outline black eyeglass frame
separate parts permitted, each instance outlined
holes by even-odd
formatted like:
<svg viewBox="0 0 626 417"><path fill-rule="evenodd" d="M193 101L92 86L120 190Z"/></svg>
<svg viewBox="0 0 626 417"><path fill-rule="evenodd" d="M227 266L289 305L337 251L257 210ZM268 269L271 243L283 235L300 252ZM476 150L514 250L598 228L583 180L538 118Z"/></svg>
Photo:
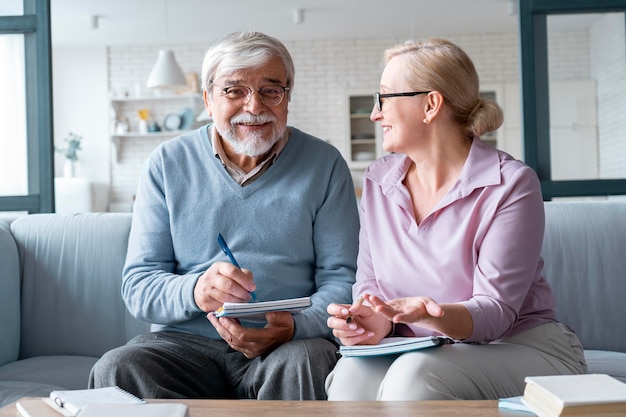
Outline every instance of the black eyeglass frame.
<svg viewBox="0 0 626 417"><path fill-rule="evenodd" d="M382 99L386 98L397 97L407 97L416 96L422 94L427 94L432 91L419 91L417 92L413 92L391 93L385 93L385 94L378 92L374 92L374 104L377 111L382 111L382 103L383 105Z"/></svg>

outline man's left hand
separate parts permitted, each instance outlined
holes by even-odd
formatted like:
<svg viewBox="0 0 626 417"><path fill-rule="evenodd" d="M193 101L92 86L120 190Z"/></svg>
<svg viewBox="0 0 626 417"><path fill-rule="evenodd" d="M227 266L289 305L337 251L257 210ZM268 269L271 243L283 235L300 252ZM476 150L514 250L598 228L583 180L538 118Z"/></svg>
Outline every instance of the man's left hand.
<svg viewBox="0 0 626 417"><path fill-rule="evenodd" d="M271 312L266 314L267 324L262 328L251 328L245 327L240 324L239 320L225 317L218 318L213 314L209 313L207 317L220 335L232 348L244 354L249 360L274 350L278 346L292 339L295 329L293 318L291 313L287 312Z"/></svg>

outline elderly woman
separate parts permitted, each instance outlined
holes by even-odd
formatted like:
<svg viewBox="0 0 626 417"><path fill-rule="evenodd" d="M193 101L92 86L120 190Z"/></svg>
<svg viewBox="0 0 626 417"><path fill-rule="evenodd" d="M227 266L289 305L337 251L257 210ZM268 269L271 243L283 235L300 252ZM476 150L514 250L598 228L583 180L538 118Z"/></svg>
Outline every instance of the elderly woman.
<svg viewBox="0 0 626 417"><path fill-rule="evenodd" d="M586 367L581 345L575 334L555 319L555 301L542 272L543 261L540 254L544 230L544 214L540 184L534 171L518 160L481 142L480 135L498 128L502 122L502 111L495 102L480 97L478 76L472 61L461 48L446 40L432 39L425 42L401 44L385 52L385 65L371 118L381 124L384 135L383 148L391 154L374 162L364 173L357 278L352 297L365 301L352 304L330 304L328 325L344 345L375 344L390 335L414 336L445 335L458 343L396 355L362 358L342 358L325 382L329 400L494 399L522 394L526 375L573 374L584 372Z"/></svg>

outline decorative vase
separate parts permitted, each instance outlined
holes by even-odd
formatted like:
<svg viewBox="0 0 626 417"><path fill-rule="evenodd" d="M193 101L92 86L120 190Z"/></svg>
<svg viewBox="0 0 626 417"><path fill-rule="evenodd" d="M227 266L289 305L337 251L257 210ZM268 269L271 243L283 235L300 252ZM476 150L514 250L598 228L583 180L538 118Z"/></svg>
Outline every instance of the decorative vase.
<svg viewBox="0 0 626 417"><path fill-rule="evenodd" d="M64 177L69 178L74 178L76 173L75 172L75 161L70 159L65 159L64 168Z"/></svg>

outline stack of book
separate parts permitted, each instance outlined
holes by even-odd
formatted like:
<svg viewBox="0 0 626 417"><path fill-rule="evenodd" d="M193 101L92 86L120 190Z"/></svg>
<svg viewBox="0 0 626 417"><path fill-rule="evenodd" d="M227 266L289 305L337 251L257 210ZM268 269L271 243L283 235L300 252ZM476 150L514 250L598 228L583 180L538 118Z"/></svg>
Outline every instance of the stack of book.
<svg viewBox="0 0 626 417"><path fill-rule="evenodd" d="M501 408L524 410L534 413L539 417L558 417L565 416L588 417L594 416L601 417L626 417L626 384L608 375L602 374L582 374L575 375L531 376L525 378L526 385L523 396L501 399L499 404Z"/></svg>

